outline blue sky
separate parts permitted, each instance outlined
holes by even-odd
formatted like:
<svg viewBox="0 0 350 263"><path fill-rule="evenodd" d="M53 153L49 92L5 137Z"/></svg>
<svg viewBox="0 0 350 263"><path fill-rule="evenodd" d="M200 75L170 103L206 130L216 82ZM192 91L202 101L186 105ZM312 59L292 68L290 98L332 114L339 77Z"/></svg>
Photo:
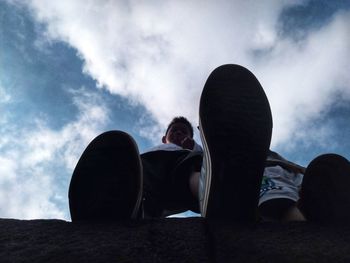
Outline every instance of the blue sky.
<svg viewBox="0 0 350 263"><path fill-rule="evenodd" d="M67 194L70 177L78 159L88 142L101 132L112 129L124 130L135 137L141 152L158 143L169 120L176 115L185 115L196 127L199 96L208 74L217 66L227 63L241 64L253 71L261 82L270 100L274 121L272 148L291 160L305 165L317 155L326 152L337 152L350 159L350 75L350 1L344 1L233 1L98 1L39 1L0 0L0 217L23 218L60 218L69 220Z"/></svg>

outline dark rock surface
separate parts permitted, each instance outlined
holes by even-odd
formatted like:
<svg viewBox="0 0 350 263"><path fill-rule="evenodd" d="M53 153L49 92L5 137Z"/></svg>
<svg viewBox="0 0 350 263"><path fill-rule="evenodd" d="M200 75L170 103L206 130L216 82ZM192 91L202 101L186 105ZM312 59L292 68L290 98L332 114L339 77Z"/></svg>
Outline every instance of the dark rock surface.
<svg viewBox="0 0 350 263"><path fill-rule="evenodd" d="M252 225L235 224L228 222L210 221L200 218L188 218L184 219L170 219L148 220L136 222L101 223L73 223L60 220L26 220L0 219L0 262L129 262L276 262L350 262L350 226L326 226L307 223L259 223Z"/></svg>

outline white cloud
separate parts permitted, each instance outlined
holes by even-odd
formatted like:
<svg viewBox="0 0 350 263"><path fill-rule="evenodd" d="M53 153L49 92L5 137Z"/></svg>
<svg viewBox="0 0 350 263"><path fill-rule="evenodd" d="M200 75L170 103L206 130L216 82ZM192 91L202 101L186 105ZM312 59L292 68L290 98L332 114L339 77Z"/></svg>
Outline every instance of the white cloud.
<svg viewBox="0 0 350 263"><path fill-rule="evenodd" d="M113 93L119 94L145 106L163 127L175 115L186 115L196 124L199 96L204 83L208 75L216 66L226 63L237 63L249 67L260 79L267 91L274 111L275 126L274 137L274 145L290 140L293 132L302 128L303 123L316 116L332 102L332 93L336 91L349 95L349 78L347 74L349 67L349 13L339 13L330 23L319 30L310 32L301 42L279 36L277 24L281 11L289 5L301 4L305 1L266 1L262 3L254 1L189 1L185 2L163 1L150 1L146 2L132 1L60 1L50 2L39 0L34 0L29 2L37 20L47 25L46 37L51 40L65 41L78 50L79 54L85 62L84 71L96 79L99 84ZM263 59L252 56L252 51L257 49L271 51Z"/></svg>
<svg viewBox="0 0 350 263"><path fill-rule="evenodd" d="M258 65L254 67L259 78L264 85L268 94L274 114L275 130L274 132L275 142L280 143L288 142L296 131L306 133L304 137L315 136L305 129L310 121L323 115L333 106L338 102L340 93L344 100L350 100L350 78L348 73L350 69L350 63L348 59L350 56L350 31L348 25L350 22L350 12L345 13L339 13L330 23L316 31L314 31L306 38L297 43L290 39L282 39L275 44L270 54ZM324 130L324 127L319 131Z"/></svg>
<svg viewBox="0 0 350 263"><path fill-rule="evenodd" d="M12 217L25 219L40 218L58 218L69 219L68 209L67 192L70 176L79 157L86 146L95 136L103 131L106 124L109 120L108 110L99 97L86 91L84 88L72 92L74 104L79 108L79 113L76 119L66 124L59 130L53 130L41 119L33 120L33 127L21 127L17 125L13 125L4 131L0 130L1 141L0 148L0 196L0 217Z"/></svg>
<svg viewBox="0 0 350 263"><path fill-rule="evenodd" d="M76 48L85 61L85 71L112 92L127 96L147 107L161 124L166 124L173 115L184 114L195 120L200 91L209 72L217 65L232 61L246 63L248 50L262 42L266 45L275 36L271 28L275 23L276 15L283 6L279 1L265 6L242 2L206 2L198 6L198 2L171 2L129 3L128 5L121 1L100 2L96 1L73 1L63 1L52 3L41 1L32 1L31 5L39 21L46 22L48 26L47 37L65 41ZM249 14L249 19L241 14ZM258 9L260 16L256 16Z"/></svg>
<svg viewBox="0 0 350 263"><path fill-rule="evenodd" d="M0 82L0 104L7 103L11 100L11 97L5 90L2 86Z"/></svg>

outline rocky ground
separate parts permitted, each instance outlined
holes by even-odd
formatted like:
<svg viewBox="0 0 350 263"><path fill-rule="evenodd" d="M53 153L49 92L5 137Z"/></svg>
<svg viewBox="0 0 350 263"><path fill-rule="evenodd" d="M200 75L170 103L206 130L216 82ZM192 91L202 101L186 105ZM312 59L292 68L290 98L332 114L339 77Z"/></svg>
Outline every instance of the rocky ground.
<svg viewBox="0 0 350 263"><path fill-rule="evenodd" d="M306 223L259 223L251 225L234 224L230 222L218 221L208 221L202 218L186 218L184 219L171 219L149 220L134 222L100 223L73 223L60 220L28 220L0 219L0 262L118 262L255 262L318 262L350 262L350 226L345 225L329 226Z"/></svg>

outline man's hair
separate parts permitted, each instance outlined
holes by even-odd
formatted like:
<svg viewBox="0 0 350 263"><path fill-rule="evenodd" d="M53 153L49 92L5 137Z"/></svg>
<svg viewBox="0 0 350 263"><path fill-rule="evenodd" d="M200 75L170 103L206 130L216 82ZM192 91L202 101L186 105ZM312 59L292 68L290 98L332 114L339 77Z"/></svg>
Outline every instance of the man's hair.
<svg viewBox="0 0 350 263"><path fill-rule="evenodd" d="M174 117L171 122L170 122L168 126L165 134L167 134L169 130L172 125L178 123L182 123L186 125L189 129L191 136L192 139L193 137L193 129L192 125L185 117L181 116L176 116L178 117Z"/></svg>

